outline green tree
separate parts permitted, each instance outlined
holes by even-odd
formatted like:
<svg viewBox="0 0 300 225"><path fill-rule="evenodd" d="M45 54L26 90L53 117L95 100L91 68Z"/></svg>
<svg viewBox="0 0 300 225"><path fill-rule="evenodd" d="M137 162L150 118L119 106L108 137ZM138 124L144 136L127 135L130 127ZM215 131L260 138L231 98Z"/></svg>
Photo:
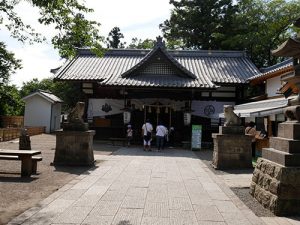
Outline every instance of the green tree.
<svg viewBox="0 0 300 225"><path fill-rule="evenodd" d="M51 92L52 93L63 100L64 101L63 106L63 110L67 110L74 106L78 101L82 101L83 99L83 92L82 94L80 83L74 83L59 81L54 82L52 78L47 78L40 81L35 78L30 81L23 83L23 85L20 91L21 98L22 97L24 97L38 90L42 90Z"/></svg>
<svg viewBox="0 0 300 225"><path fill-rule="evenodd" d="M233 35L229 36L225 42L231 49L246 50L251 59L258 67L269 66L278 62L278 58L271 55L271 50L275 49L293 34L293 29L292 24L300 15L300 0L294 0L289 1L285 0L241 0L239 4L239 11L234 21L234 26L236 30Z"/></svg>
<svg viewBox="0 0 300 225"><path fill-rule="evenodd" d="M124 36L121 32L119 27L114 27L109 33L107 39L106 37L107 44L107 48L124 48L126 43L121 41L122 38L123 40Z"/></svg>
<svg viewBox="0 0 300 225"><path fill-rule="evenodd" d="M75 55L76 51L75 52L76 47L84 47L88 46L94 49L98 49L103 38L98 35L98 29L100 24L94 21L87 20L83 15L93 12L93 10L88 8L77 0L10 0L8 1L0 1L0 29L6 27L10 32L11 36L24 43L26 42L30 43L46 41L46 39L43 35L36 32L32 26L24 23L19 15L15 11L15 7L22 2L27 2L39 9L40 17L38 18L38 22L44 25L53 25L58 33L50 38L55 48L59 49L60 56L69 58ZM0 56L1 63L6 61L6 70L9 73L0 73L0 78L5 79L11 75L11 72L20 67L20 61L15 59L13 55L5 54ZM0 46L1 54L8 52L3 42L2 41ZM1 72L2 67L0 69Z"/></svg>
<svg viewBox="0 0 300 225"><path fill-rule="evenodd" d="M293 33L291 25L295 19L300 16L300 0L243 0L235 1L235 5L231 0L169 0L174 7L171 13L170 19L166 20L160 27L165 37L169 43L177 41L175 45L180 48L201 49L226 50L245 50L256 65L260 67L272 65L278 62L278 58L272 56L270 52L283 42L288 37Z"/></svg>
<svg viewBox="0 0 300 225"><path fill-rule="evenodd" d="M15 59L15 58L14 54L10 52L6 49L6 45L2 42L0 42L0 86L7 83L9 80L9 78L10 74L14 73L16 69L17 69L21 68L20 60Z"/></svg>
<svg viewBox="0 0 300 225"><path fill-rule="evenodd" d="M154 47L155 43L155 41L151 39L148 39L148 38L144 40L140 39L139 39L135 37L136 38L132 38L132 40L130 44L129 44L127 48L132 49L152 49Z"/></svg>
<svg viewBox="0 0 300 225"><path fill-rule="evenodd" d="M172 4L174 8L171 12L170 19L164 21L160 26L165 38L170 42L179 41L177 44L182 43L181 48L202 49L223 49L227 46L222 46L222 42L226 37L229 32L233 30L232 21L237 10L237 6L232 4L232 0L182 0L178 1L174 0L170 0L170 4Z"/></svg>
<svg viewBox="0 0 300 225"><path fill-rule="evenodd" d="M18 89L14 85L10 85L2 84L0 87L0 103L1 101L0 108L0 115L22 115L24 112L24 104L20 97Z"/></svg>

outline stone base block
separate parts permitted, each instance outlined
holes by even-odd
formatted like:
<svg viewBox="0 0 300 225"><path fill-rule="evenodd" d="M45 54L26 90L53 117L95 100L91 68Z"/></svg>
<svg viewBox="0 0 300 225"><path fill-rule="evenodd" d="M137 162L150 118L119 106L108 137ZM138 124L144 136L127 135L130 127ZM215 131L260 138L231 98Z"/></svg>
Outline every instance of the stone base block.
<svg viewBox="0 0 300 225"><path fill-rule="evenodd" d="M265 159L259 159L253 174L250 190L251 195L258 201L266 208L273 212L276 216L296 215L300 215L300 167L285 167Z"/></svg>
<svg viewBox="0 0 300 225"><path fill-rule="evenodd" d="M280 151L273 148L263 148L262 151L262 156L263 158L274 162L284 166L292 166L292 167L296 166L300 166L300 153L294 154L290 154L286 152Z"/></svg>
<svg viewBox="0 0 300 225"><path fill-rule="evenodd" d="M219 169L230 169L251 168L252 166L251 140L251 137L246 135L231 135L217 134L213 134L214 147L213 158L213 164L214 168Z"/></svg>
<svg viewBox="0 0 300 225"><path fill-rule="evenodd" d="M219 126L219 134L223 134L236 135L241 135L245 133L245 128L242 126Z"/></svg>
<svg viewBox="0 0 300 225"><path fill-rule="evenodd" d="M93 142L93 137L96 131L90 130L85 132L77 131L56 131L56 148L55 152L54 165L60 165L81 166L90 166L94 165Z"/></svg>
<svg viewBox="0 0 300 225"><path fill-rule="evenodd" d="M300 140L289 139L280 137L270 137L270 148L279 149L282 151L289 153L300 153Z"/></svg>
<svg viewBox="0 0 300 225"><path fill-rule="evenodd" d="M88 131L88 123L81 123L83 122L73 123L66 122L64 123L63 124L63 130L66 131Z"/></svg>
<svg viewBox="0 0 300 225"><path fill-rule="evenodd" d="M278 137L282 137L284 138L291 139L300 140L300 123L298 122L292 121L288 121L283 123L278 124Z"/></svg>

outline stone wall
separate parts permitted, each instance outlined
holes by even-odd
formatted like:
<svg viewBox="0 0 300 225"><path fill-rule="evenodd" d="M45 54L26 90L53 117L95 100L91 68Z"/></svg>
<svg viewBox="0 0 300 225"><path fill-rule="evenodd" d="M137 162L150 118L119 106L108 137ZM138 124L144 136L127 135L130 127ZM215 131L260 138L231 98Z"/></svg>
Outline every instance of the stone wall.
<svg viewBox="0 0 300 225"><path fill-rule="evenodd" d="M300 179L298 179L300 176L300 167L285 167L265 159L260 158L258 161L255 170L254 169L250 191L251 195L255 197L264 207L269 209L276 215L294 215L300 213Z"/></svg>

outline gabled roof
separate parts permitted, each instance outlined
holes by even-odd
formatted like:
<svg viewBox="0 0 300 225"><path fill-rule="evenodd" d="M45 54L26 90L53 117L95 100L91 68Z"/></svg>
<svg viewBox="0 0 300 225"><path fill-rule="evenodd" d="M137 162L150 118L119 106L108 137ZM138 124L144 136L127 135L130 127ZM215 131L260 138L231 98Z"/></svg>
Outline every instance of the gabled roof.
<svg viewBox="0 0 300 225"><path fill-rule="evenodd" d="M275 50L272 51L272 54L275 56L287 57L300 58L300 40L294 39L295 38L290 38L282 44Z"/></svg>
<svg viewBox="0 0 300 225"><path fill-rule="evenodd" d="M263 68L261 70L262 74L257 75L249 78L249 81L256 83L278 76L280 76L284 74L293 70L293 59L291 58L276 64L272 66Z"/></svg>
<svg viewBox="0 0 300 225"><path fill-rule="evenodd" d="M25 101L26 100L32 97L37 95L43 98L53 104L56 103L62 103L63 101L61 99L49 92L41 90L39 90L37 91L32 93L28 95L21 99Z"/></svg>
<svg viewBox="0 0 300 225"><path fill-rule="evenodd" d="M195 51L179 50L168 50L158 44L151 50L115 49L111 49L106 52L102 58L98 57L88 49L79 49L78 54L74 59L64 65L56 74L56 80L77 81L88 81L97 82L103 86L142 87L158 87L181 88L216 88L218 84L237 84L246 83L248 78L261 73L246 56L244 52L236 51L213 51L199 50ZM156 57L161 58L163 63L159 63Z"/></svg>
<svg viewBox="0 0 300 225"><path fill-rule="evenodd" d="M161 38L157 40L159 40L153 49L138 63L130 69L121 75L123 78L132 76L136 76L143 71L141 71L141 70L146 67L147 68L151 62L153 63L157 63L161 64L163 63L169 66L168 70L174 70L172 71L167 71L169 72L173 72L175 76L176 75L182 77L196 79L196 76L191 72L184 67L174 58L165 50L165 46Z"/></svg>

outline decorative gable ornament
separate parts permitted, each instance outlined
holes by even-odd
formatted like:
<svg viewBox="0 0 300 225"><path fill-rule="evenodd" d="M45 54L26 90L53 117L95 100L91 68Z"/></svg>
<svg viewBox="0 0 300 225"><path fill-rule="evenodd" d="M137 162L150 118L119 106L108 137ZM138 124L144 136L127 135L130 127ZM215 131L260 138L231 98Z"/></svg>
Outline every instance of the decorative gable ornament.
<svg viewBox="0 0 300 225"><path fill-rule="evenodd" d="M177 76L183 78L195 80L197 76L195 75L180 64L174 57L169 54L165 48L165 45L160 36L159 36L156 43L155 47L137 64L133 67L122 74L121 77L124 78L143 76L163 75L168 76Z"/></svg>

